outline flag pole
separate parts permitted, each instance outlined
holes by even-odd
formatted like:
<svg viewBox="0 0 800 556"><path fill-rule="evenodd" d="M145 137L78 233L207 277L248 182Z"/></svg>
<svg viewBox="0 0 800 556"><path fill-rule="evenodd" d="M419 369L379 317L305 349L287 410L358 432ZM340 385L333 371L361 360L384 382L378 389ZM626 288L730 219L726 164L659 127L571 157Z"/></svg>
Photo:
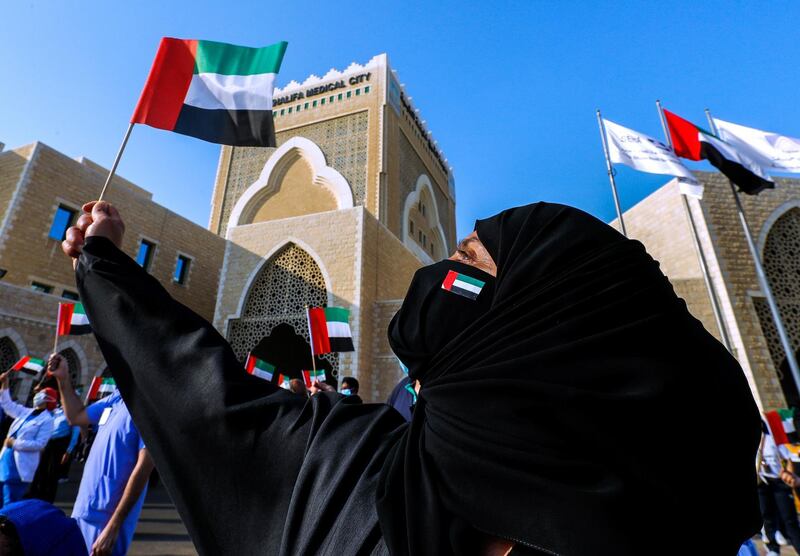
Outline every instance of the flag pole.
<svg viewBox="0 0 800 556"><path fill-rule="evenodd" d="M787 362L795 382L796 387L800 392L800 370L790 339L782 321L778 307L769 284L749 225L736 187L732 181L728 180L734 197L740 222L745 235L754 264L759 284L763 291L772 315ZM717 128L707 107L705 111L709 125L713 133L718 136Z"/></svg>
<svg viewBox="0 0 800 556"><path fill-rule="evenodd" d="M627 237L626 229L620 205L615 179L615 171L611 163L608 149L606 133L600 110L597 108L596 112L607 169L608 174L612 190L613 197L618 218L622 234Z"/></svg>
<svg viewBox="0 0 800 556"><path fill-rule="evenodd" d="M97 202L102 201L102 200L107 189L115 173L135 123L130 122L123 139L102 189Z"/></svg>
<svg viewBox="0 0 800 556"><path fill-rule="evenodd" d="M723 318L718 295L711 279L708 263L700 243L696 224L688 201L686 195L680 193L687 216L689 220L692 240L699 259L704 281L711 301L712 309L717 326L720 333L720 339L727 350L731 353L733 353L732 345ZM660 100L656 100L656 104L666 143L670 150L674 150L668 129Z"/></svg>
<svg viewBox="0 0 800 556"><path fill-rule="evenodd" d="M307 321L309 332L309 338L310 342L309 342L311 354L312 366L313 369L316 373L316 367L314 351L313 340L313 335L311 323L310 318L310 311L308 306L306 306L306 311Z"/></svg>
<svg viewBox="0 0 800 556"><path fill-rule="evenodd" d="M62 306L60 302L58 306L57 317L56 328L55 333L55 337L53 347L53 353L57 353L57 347L59 335L59 325L61 320L61 316Z"/></svg>

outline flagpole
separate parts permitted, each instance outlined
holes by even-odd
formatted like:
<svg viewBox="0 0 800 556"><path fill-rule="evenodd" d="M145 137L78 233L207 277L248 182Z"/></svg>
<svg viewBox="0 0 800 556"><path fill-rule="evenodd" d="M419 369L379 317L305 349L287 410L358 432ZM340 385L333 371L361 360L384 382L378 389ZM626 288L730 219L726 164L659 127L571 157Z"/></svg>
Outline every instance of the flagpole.
<svg viewBox="0 0 800 556"><path fill-rule="evenodd" d="M102 200L107 189L115 173L133 128L135 124L130 122L123 139L102 189L97 202L102 201Z"/></svg>
<svg viewBox="0 0 800 556"><path fill-rule="evenodd" d="M704 281L711 301L712 309L717 326L720 333L720 339L727 350L731 353L733 353L732 345L725 326L718 296L715 288L710 278L709 266L700 242L696 224L688 201L686 195L680 193L683 204L690 223L690 229L693 243L700 262L701 269ZM672 141L668 129L660 100L655 100L667 146L673 151Z"/></svg>
<svg viewBox="0 0 800 556"><path fill-rule="evenodd" d="M316 373L316 367L314 351L313 342L313 335L311 323L310 319L310 315L309 306L305 306L306 310L307 321L309 332L309 338L310 342L309 342L311 354L312 366L313 369Z"/></svg>
<svg viewBox="0 0 800 556"><path fill-rule="evenodd" d="M622 234L627 237L626 229L622 213L615 180L615 171L611 163L608 149L606 133L600 110L598 108L596 111L603 149L606 163L607 171L609 178L616 210Z"/></svg>
<svg viewBox="0 0 800 556"><path fill-rule="evenodd" d="M759 284L763 291L772 315L787 362L795 382L796 387L800 392L800 369L789 337L783 324L778 307L769 284L749 225L735 184L729 179L729 184L734 197L740 222L745 235L754 264ZM706 107L705 111L709 125L713 133L718 136L717 128L709 111Z"/></svg>
<svg viewBox="0 0 800 556"><path fill-rule="evenodd" d="M58 306L57 318L54 343L53 346L53 353L57 353L57 347L59 335L59 326L61 319L61 313L62 307L60 302Z"/></svg>

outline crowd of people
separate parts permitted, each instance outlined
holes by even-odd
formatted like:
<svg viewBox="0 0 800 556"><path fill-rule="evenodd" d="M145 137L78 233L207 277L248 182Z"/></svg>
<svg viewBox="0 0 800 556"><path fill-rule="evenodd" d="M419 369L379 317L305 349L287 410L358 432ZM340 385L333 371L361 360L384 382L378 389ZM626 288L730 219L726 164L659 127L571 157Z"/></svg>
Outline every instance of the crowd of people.
<svg viewBox="0 0 800 556"><path fill-rule="evenodd" d="M763 526L758 502L775 504L785 535L794 543L798 537L796 518L787 526L787 478L762 439L761 493L757 492L755 463L761 434L759 414L738 362L694 319L643 246L578 209L545 203L514 208L476 223L475 231L460 242L454 256L418 270L388 331L389 343L406 374L385 404L363 403L355 377L342 378L339 391L327 383L292 381L288 390L246 373L223 337L206 321L170 297L161 285L119 249L124 231L121 214L109 203L89 203L62 247L74 259L78 288L98 342L119 390L86 408L74 391L63 357L52 355L46 370L56 383L39 389L29 409L11 400L3 374L0 407L14 419L0 457L4 507L0 512L0 543L18 543L27 555L48 535L31 535L21 515L47 516L61 534L56 554L124 554L129 546L152 470L157 468L200 554L580 555L673 554L676 542L691 543L696 554L735 554ZM71 519L42 500L18 500L30 492L49 495L79 431L96 429ZM708 439L698 432L697 412L711 397L729 409L726 426L715 432L715 442L725 447L725 462L714 469L717 488L699 487L697 466L686 461L708 451ZM767 523L766 533L772 543L777 526Z"/></svg>

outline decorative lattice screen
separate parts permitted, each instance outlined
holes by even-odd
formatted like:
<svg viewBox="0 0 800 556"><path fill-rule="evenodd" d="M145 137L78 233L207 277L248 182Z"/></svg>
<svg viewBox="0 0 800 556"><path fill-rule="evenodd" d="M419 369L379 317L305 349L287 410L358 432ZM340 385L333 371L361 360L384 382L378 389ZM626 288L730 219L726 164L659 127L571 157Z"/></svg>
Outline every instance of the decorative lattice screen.
<svg viewBox="0 0 800 556"><path fill-rule="evenodd" d="M306 306L326 306L328 298L324 278L319 268L310 255L294 244L288 244L268 261L259 272L248 292L241 317L230 321L228 328L228 339L237 357L243 361L250 350L254 348L263 337L268 336L278 324L287 323L294 329L295 333L309 341L309 334L306 313ZM338 377L338 354L327 354L320 357L330 362L334 370L333 375Z"/></svg>
<svg viewBox="0 0 800 556"><path fill-rule="evenodd" d="M770 285L779 307L783 323L791 340L795 353L800 347L800 208L793 208L780 217L774 224L768 234L763 254L763 262ZM767 341L771 357L778 373L785 358L785 353L782 346L768 306L764 299L753 299L762 329Z"/></svg>
<svg viewBox="0 0 800 556"><path fill-rule="evenodd" d="M3 373L7 370L19 360L20 356L14 344L9 337L0 338L0 369Z"/></svg>

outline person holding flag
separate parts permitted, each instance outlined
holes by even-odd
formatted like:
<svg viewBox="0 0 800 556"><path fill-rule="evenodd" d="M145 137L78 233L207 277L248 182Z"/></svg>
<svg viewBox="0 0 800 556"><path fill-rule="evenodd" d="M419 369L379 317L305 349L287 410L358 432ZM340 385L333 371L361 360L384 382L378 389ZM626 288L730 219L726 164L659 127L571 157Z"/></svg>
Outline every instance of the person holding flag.
<svg viewBox="0 0 800 556"><path fill-rule="evenodd" d="M451 259L419 269L390 328L390 346L421 387L410 425L385 404L353 404L350 397L323 391L306 400L246 372L230 347L212 325L170 297L164 288L120 249L124 227L115 207L90 202L62 245L66 254L75 258L78 288L102 351L200 554L438 554L550 553L593 556L672 553L670 543L652 543L689 530L691 516L703 514L703 536L691 540L698 553L731 554L760 527L753 463L759 440L759 416L742 371L735 360L689 313L644 247L578 209L543 202L515 208L479 222ZM723 489L696 489L695 469L685 465L685 453L703 453L708 441L696 432L696 412L711 397L734 410L714 440L726 447L726 463L715 471ZM323 468L333 472L319 480Z"/></svg>
<svg viewBox="0 0 800 556"><path fill-rule="evenodd" d="M9 391L9 371L0 375L0 406L5 414L15 419L10 427L0 454L0 484L2 484L2 504L7 505L21 499L33 480L40 462L41 454L50 439L53 430L51 410L55 408L57 393L51 388L45 388L34 395L32 408L26 407L12 400Z"/></svg>
<svg viewBox="0 0 800 556"><path fill-rule="evenodd" d="M148 481L154 465L125 404L117 391L87 406L82 403L75 392L69 375L67 362L62 355L54 354L49 361L48 370L58 382L62 405L69 425L85 427L91 425L97 428L97 433L86 461L77 497L73 508L72 517L77 521L90 556L122 556L127 553L134 534L146 493Z"/></svg>

